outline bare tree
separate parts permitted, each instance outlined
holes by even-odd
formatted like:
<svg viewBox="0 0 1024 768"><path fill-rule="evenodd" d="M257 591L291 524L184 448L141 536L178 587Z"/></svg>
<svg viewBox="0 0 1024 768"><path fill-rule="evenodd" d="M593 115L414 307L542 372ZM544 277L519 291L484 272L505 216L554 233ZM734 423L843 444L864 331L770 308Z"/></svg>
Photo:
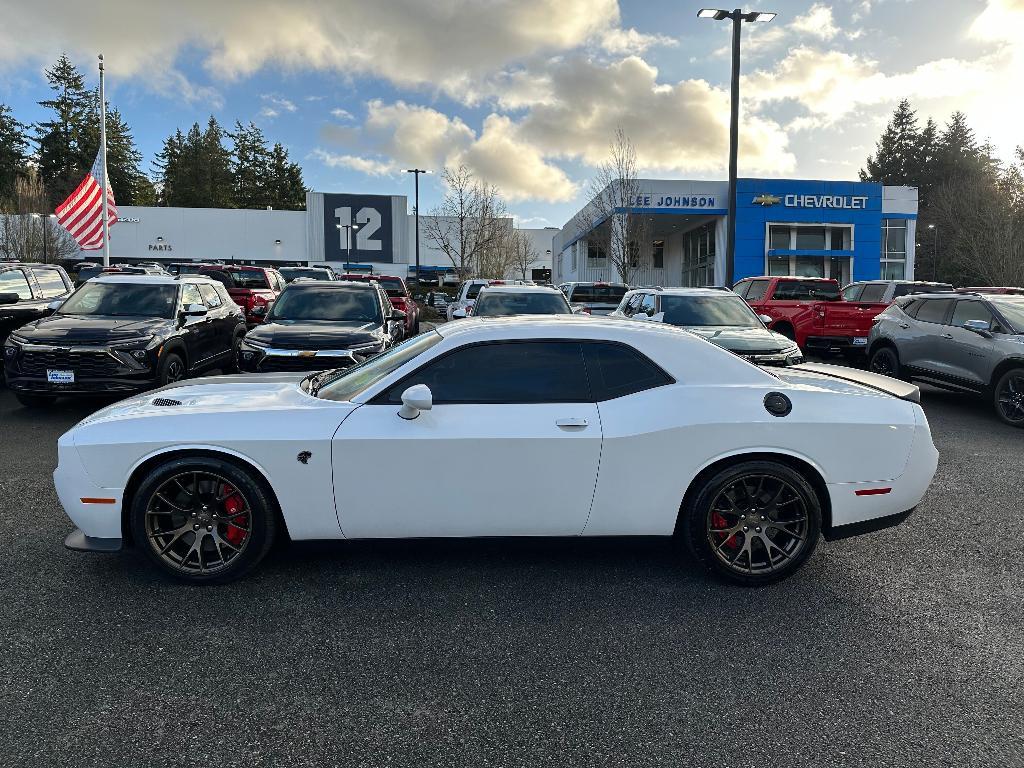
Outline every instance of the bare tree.
<svg viewBox="0 0 1024 768"><path fill-rule="evenodd" d="M431 216L423 218L426 239L450 259L460 278L464 279L478 272L500 247L500 241L504 236L504 228L509 226L504 204L499 196L496 188L476 178L466 166L461 165L456 168L445 168L442 175L447 191L443 202L431 212Z"/></svg>
<svg viewBox="0 0 1024 768"><path fill-rule="evenodd" d="M943 242L942 252L947 255L947 262L942 264L940 279L951 278L954 282L979 283L986 285L1024 285L1024 222L1014 215L1014 210L1005 197L986 180L975 177L967 177L940 185L932 193L931 209L940 229Z"/></svg>
<svg viewBox="0 0 1024 768"><path fill-rule="evenodd" d="M644 216L636 204L642 192L638 171L636 150L623 129L618 128L611 143L609 159L598 167L588 186L588 195L592 201L573 219L578 232L587 233L588 244L594 242L605 248L609 262L623 283L631 283L641 265L640 261L645 250L643 246L649 235L649 216Z"/></svg>
<svg viewBox="0 0 1024 768"><path fill-rule="evenodd" d="M515 262L518 230L513 227L511 219L504 218L495 222L496 230L495 235L482 250L478 258L476 269L476 276L496 279L504 279L511 273L515 266Z"/></svg>
<svg viewBox="0 0 1024 768"><path fill-rule="evenodd" d="M80 250L68 232L49 215L46 189L33 168L26 176L16 180L12 194L0 207L0 252L5 258L26 261L52 262L75 256Z"/></svg>
<svg viewBox="0 0 1024 768"><path fill-rule="evenodd" d="M512 265L521 276L521 279L525 281L533 263L540 257L531 237L523 230L514 228L510 245L512 249Z"/></svg>

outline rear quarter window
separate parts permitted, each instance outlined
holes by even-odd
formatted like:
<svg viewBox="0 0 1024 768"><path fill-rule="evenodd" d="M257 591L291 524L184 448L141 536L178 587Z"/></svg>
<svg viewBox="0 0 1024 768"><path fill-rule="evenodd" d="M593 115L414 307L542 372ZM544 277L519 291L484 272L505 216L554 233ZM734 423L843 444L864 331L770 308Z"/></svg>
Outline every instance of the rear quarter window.
<svg viewBox="0 0 1024 768"><path fill-rule="evenodd" d="M767 280L754 280L749 283L749 288L744 297L748 301L757 301L761 300L765 297L769 283Z"/></svg>
<svg viewBox="0 0 1024 768"><path fill-rule="evenodd" d="M617 398L673 383L674 379L647 357L631 347L624 344L600 342L590 342L583 345L593 397L598 402Z"/></svg>

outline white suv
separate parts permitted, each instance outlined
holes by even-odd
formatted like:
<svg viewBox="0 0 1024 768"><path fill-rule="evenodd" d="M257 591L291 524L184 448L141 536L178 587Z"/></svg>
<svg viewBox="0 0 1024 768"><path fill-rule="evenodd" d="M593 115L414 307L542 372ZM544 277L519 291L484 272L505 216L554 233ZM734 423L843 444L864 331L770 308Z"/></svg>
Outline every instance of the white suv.
<svg viewBox="0 0 1024 768"><path fill-rule="evenodd" d="M477 296L482 288L487 285L492 281L485 279L472 279L464 282L460 288L459 292L455 301L448 304L446 311L447 313L447 320L462 318L467 316L467 308L471 308L474 304Z"/></svg>

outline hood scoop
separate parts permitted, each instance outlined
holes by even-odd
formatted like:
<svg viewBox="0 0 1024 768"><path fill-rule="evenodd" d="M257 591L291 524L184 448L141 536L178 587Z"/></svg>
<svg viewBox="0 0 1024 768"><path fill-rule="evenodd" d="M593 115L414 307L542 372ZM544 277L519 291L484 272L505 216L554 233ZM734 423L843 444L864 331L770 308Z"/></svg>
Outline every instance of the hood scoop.
<svg viewBox="0 0 1024 768"><path fill-rule="evenodd" d="M165 407L176 407L182 405L182 401L176 399L166 398L155 398L152 402L152 406Z"/></svg>

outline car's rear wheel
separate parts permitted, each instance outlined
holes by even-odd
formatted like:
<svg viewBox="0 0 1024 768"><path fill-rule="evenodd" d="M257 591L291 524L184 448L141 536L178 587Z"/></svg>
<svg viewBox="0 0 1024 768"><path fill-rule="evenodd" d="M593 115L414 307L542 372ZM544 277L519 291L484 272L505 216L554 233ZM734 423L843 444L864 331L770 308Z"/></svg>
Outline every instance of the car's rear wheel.
<svg viewBox="0 0 1024 768"><path fill-rule="evenodd" d="M994 389L994 403L997 414L1005 423L1018 427L1024 427L1024 368L1016 368L1008 371L1001 376Z"/></svg>
<svg viewBox="0 0 1024 768"><path fill-rule="evenodd" d="M223 369L225 373L236 373L240 372L240 347L244 334L238 332L233 339L230 360L225 365Z"/></svg>
<svg viewBox="0 0 1024 768"><path fill-rule="evenodd" d="M871 355L869 363L869 367L872 372L895 378L901 378L901 369L898 352L890 346L883 346L874 351Z"/></svg>
<svg viewBox="0 0 1024 768"><path fill-rule="evenodd" d="M704 479L683 511L683 534L691 553L708 567L722 576L745 585L755 586L781 580L800 568L816 547L821 528L821 503L815 490L808 480L793 468L780 462L758 460L745 462L727 467Z"/></svg>
<svg viewBox="0 0 1024 768"><path fill-rule="evenodd" d="M266 490L252 473L230 462L210 457L172 459L156 468L143 480L131 502L130 519L134 539L153 563L166 574L190 583L223 583L243 576L264 557L273 542L276 531L276 521L273 503Z"/></svg>
<svg viewBox="0 0 1024 768"><path fill-rule="evenodd" d="M15 396L20 404L28 408L36 408L45 407L53 404L57 398L53 396L35 394L16 391Z"/></svg>

